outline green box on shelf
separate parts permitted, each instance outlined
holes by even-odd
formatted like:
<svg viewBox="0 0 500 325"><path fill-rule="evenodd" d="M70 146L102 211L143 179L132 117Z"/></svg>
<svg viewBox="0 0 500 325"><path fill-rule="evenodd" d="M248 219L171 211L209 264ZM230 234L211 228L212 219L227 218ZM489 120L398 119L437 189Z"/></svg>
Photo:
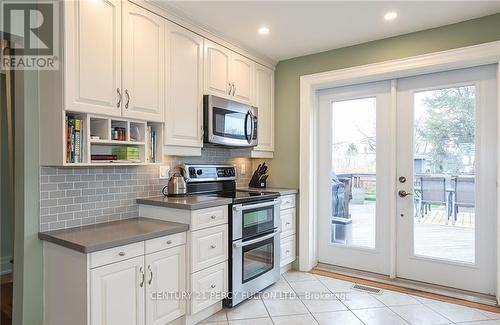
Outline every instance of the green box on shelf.
<svg viewBox="0 0 500 325"><path fill-rule="evenodd" d="M112 152L113 155L116 155L119 160L140 160L140 155L139 148L133 147L113 147Z"/></svg>

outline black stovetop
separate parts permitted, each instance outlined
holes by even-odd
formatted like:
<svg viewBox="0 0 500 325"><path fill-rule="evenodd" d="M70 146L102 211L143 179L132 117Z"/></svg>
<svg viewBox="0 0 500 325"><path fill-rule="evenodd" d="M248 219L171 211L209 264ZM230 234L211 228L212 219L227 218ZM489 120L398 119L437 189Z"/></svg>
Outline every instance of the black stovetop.
<svg viewBox="0 0 500 325"><path fill-rule="evenodd" d="M245 191L238 190L234 191L230 191L217 193L207 193L202 195L222 197L233 199L233 203L237 204L238 203L245 203L258 201L265 200L269 200L277 198L280 196L279 192L275 192L253 191Z"/></svg>

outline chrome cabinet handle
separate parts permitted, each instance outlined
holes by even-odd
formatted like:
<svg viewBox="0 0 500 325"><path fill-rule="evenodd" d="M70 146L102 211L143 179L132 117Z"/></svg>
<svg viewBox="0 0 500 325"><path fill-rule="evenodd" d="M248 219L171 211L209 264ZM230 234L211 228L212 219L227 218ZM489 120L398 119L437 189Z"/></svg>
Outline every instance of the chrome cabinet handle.
<svg viewBox="0 0 500 325"><path fill-rule="evenodd" d="M144 267L140 267L140 272L142 276L142 280L140 284L140 287L143 287L144 286L145 278L145 274L143 268Z"/></svg>
<svg viewBox="0 0 500 325"><path fill-rule="evenodd" d="M233 83L232 82L233 88L233 94L232 94L234 97L236 90L236 85Z"/></svg>
<svg viewBox="0 0 500 325"><path fill-rule="evenodd" d="M215 220L216 218L215 214L214 216L213 214L211 217L212 220Z"/></svg>
<svg viewBox="0 0 500 325"><path fill-rule="evenodd" d="M151 269L151 267L152 266L148 265L148 270L150 273L150 278L148 282L149 285L151 285L153 278L153 273Z"/></svg>
<svg viewBox="0 0 500 325"><path fill-rule="evenodd" d="M228 90L228 94L231 95L232 89L232 83L230 82L228 82L228 86L229 86Z"/></svg>
<svg viewBox="0 0 500 325"><path fill-rule="evenodd" d="M119 88L117 88L117 92L118 98L117 105L116 105L118 109L121 106L122 96Z"/></svg>
<svg viewBox="0 0 500 325"><path fill-rule="evenodd" d="M407 196L412 195L412 193L409 193L404 190L400 190L398 193L398 196L402 198L406 197Z"/></svg>
<svg viewBox="0 0 500 325"><path fill-rule="evenodd" d="M128 109L129 104L130 100L130 96L128 91L126 88L125 92L125 96L126 94L127 100L125 106L126 109Z"/></svg>
<svg viewBox="0 0 500 325"><path fill-rule="evenodd" d="M290 222L286 222L285 225L290 225Z"/></svg>
<svg viewBox="0 0 500 325"><path fill-rule="evenodd" d="M217 286L214 284L212 284L211 287L213 289Z"/></svg>
<svg viewBox="0 0 500 325"><path fill-rule="evenodd" d="M165 243L168 245L172 244L172 240L169 240Z"/></svg>
<svg viewBox="0 0 500 325"><path fill-rule="evenodd" d="M122 251L123 252L119 252L118 255L123 257L124 255L125 257L126 253Z"/></svg>
<svg viewBox="0 0 500 325"><path fill-rule="evenodd" d="M214 245L209 246L213 249L214 249L218 246Z"/></svg>

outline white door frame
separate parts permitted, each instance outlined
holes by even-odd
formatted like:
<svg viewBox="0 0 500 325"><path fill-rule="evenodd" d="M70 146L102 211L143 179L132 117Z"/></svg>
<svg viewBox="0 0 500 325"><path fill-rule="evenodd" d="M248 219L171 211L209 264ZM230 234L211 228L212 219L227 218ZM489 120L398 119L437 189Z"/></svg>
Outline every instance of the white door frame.
<svg viewBox="0 0 500 325"><path fill-rule="evenodd" d="M317 232L318 222L317 157L318 138L317 129L317 114L319 106L318 95L318 90L363 83L394 79L489 64L499 64L497 76L500 77L500 41L495 41L478 45L377 63L349 68L301 76L300 81L300 153L299 158L300 164L299 173L300 201L299 228L299 270L304 271L311 270L318 262L318 237ZM390 276L395 277L396 253L393 248L390 253ZM396 234L395 224L390 224L390 232L391 246L395 246ZM500 239L497 235L497 269L500 270ZM497 272L497 298L500 293L500 272ZM497 234L500 234L500 211L497 216ZM391 92L393 99L391 103L395 104L395 83ZM497 100L497 107L500 112L500 100ZM497 197L500 201L500 191L497 190ZM500 95L500 82L498 82L498 91ZM497 173L498 179L500 183L500 173Z"/></svg>

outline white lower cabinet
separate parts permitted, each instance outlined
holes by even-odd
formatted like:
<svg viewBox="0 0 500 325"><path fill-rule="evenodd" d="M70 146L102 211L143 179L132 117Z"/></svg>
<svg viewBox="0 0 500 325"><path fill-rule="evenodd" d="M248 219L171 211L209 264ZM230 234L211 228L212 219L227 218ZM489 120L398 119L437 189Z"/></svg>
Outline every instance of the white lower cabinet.
<svg viewBox="0 0 500 325"><path fill-rule="evenodd" d="M223 293L227 292L229 275L228 264L228 245L229 241L228 214L228 205L195 210L190 210L170 208L147 205L139 205L139 215L167 221L189 224L186 242L186 268L185 273L187 286L186 290L190 295L187 301L186 315L182 324L189 325L196 324L215 313L222 308Z"/></svg>
<svg viewBox="0 0 500 325"><path fill-rule="evenodd" d="M179 294L185 291L186 274L185 246L181 246L161 251L151 254L146 255L145 263L146 267L146 325L163 325L185 314L186 305L185 300L179 298ZM166 295L171 294L171 297L165 296L161 296L160 293Z"/></svg>
<svg viewBox="0 0 500 325"><path fill-rule="evenodd" d="M90 272L91 289L90 287L91 319L91 325L140 325L145 324L145 301L143 272L144 268L144 256L140 256L120 262L115 263L93 269Z"/></svg>
<svg viewBox="0 0 500 325"><path fill-rule="evenodd" d="M186 273L186 233L180 233L86 254L47 242L44 243L45 325L165 325L185 315L186 311L186 300L180 296L186 289L187 282ZM159 242L165 242L167 246L162 246Z"/></svg>
<svg viewBox="0 0 500 325"><path fill-rule="evenodd" d="M290 268L290 264L295 261L296 257L296 194L289 194L281 197L281 204L280 208L281 218L281 229L280 266L283 272L285 267Z"/></svg>

